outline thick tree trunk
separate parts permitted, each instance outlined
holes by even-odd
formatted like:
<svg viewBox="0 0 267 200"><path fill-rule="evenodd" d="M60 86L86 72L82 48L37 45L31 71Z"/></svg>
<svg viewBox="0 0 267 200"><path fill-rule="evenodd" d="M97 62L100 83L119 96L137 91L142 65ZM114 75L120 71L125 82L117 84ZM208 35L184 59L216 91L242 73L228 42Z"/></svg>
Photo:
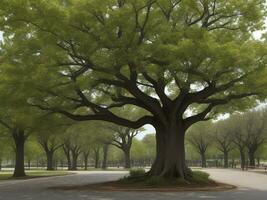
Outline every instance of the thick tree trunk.
<svg viewBox="0 0 267 200"><path fill-rule="evenodd" d="M178 127L170 126L167 128L160 126L156 128L156 148L157 146L156 154L156 158L154 163L148 175L153 176L160 176L168 178L182 178L186 179L187 177L191 175L191 170L186 166L185 159L185 131L182 127Z"/></svg>
<svg viewBox="0 0 267 200"><path fill-rule="evenodd" d="M130 149L125 149L123 150L124 154L125 162L124 166L126 169L130 169L131 167L131 162Z"/></svg>
<svg viewBox="0 0 267 200"><path fill-rule="evenodd" d="M228 168L229 167L228 164L228 153L226 150L224 153L224 168Z"/></svg>
<svg viewBox="0 0 267 200"><path fill-rule="evenodd" d="M14 169L13 177L21 177L26 176L25 172L24 161L24 147L26 139L25 135L23 130L17 129L15 129L13 134L13 138L15 142L15 171Z"/></svg>
<svg viewBox="0 0 267 200"><path fill-rule="evenodd" d="M206 162L207 163L206 161L206 157L205 152L202 152L201 155L201 162L202 168L206 168L207 166Z"/></svg>
<svg viewBox="0 0 267 200"><path fill-rule="evenodd" d="M107 167L108 152L109 145L108 144L104 144L103 149L103 158L102 165L102 169L106 169Z"/></svg>
<svg viewBox="0 0 267 200"><path fill-rule="evenodd" d="M53 158L54 152L52 151L46 151L47 163L47 170L54 170L55 169L53 163Z"/></svg>

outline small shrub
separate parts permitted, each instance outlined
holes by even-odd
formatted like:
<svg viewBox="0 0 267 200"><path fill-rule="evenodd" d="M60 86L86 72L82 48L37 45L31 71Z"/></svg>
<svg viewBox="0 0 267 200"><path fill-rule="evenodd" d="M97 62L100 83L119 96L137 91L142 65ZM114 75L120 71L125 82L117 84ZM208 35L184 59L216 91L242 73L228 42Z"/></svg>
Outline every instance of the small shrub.
<svg viewBox="0 0 267 200"><path fill-rule="evenodd" d="M194 171L191 178L189 180L190 182L195 183L209 183L211 180L209 178L210 175L208 173L200 171Z"/></svg>
<svg viewBox="0 0 267 200"><path fill-rule="evenodd" d="M143 168L133 168L135 169L131 169L129 173L130 175L128 176L133 177L137 177L144 176L146 172L145 171Z"/></svg>
<svg viewBox="0 0 267 200"><path fill-rule="evenodd" d="M145 170L140 168L137 168L130 170L130 175L121 178L119 182L123 184L128 184L137 185L138 187L142 186L147 187L170 187L183 186L187 186L191 184L203 185L212 183L212 180L209 179L209 174L206 173L201 171L193 171L190 176L185 179L179 178L166 178L158 176L146 176L145 171Z"/></svg>

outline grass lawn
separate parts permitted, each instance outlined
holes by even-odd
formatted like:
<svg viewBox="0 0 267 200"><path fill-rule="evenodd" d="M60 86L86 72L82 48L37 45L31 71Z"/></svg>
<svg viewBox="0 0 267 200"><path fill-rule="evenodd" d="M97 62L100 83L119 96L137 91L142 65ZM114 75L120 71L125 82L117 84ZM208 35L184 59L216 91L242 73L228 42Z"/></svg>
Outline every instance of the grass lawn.
<svg viewBox="0 0 267 200"><path fill-rule="evenodd" d="M30 171L26 171L26 174L27 176L19 178L14 178L12 177L13 173L12 171L0 171L0 181L7 180L22 180L36 178L46 177L59 176L68 175L73 173L66 171L54 171L36 170L32 170Z"/></svg>

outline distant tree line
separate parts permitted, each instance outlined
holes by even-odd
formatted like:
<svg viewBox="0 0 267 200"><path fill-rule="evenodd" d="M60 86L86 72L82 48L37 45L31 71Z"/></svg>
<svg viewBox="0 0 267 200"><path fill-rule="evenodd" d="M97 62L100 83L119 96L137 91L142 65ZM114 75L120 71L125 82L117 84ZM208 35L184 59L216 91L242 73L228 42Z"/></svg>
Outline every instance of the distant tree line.
<svg viewBox="0 0 267 200"><path fill-rule="evenodd" d="M214 159L214 155L221 155L223 162L223 168L229 168L229 156L231 155L232 159L231 160L232 166L235 165L235 160L239 159L238 163L241 168L249 167L254 168L260 164L260 158L266 158L267 127L267 110L255 110L240 114L233 114L227 119L214 122L204 122L197 124L189 130L189 134L187 138L188 144L192 146L199 155L201 159L201 167L207 167L207 154L209 154L209 158L215 160L219 159Z"/></svg>

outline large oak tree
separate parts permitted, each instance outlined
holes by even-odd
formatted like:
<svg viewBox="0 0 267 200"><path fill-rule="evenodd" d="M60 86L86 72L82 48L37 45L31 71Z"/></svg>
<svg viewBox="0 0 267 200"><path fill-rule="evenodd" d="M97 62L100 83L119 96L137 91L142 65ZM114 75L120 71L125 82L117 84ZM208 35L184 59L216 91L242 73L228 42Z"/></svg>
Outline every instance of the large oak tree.
<svg viewBox="0 0 267 200"><path fill-rule="evenodd" d="M252 38L253 31L262 29L265 9L263 0L130 0L53 0L49 1L39 0L1 0L1 20L5 40L14 40L19 34L26 34L26 38L20 48L32 50L31 67L34 61L36 78L30 77L34 80L32 86L38 88L40 95L32 98L30 102L42 109L63 114L74 120L82 121L93 120L101 120L136 129L150 123L156 130L157 156L149 174L154 176L177 177L186 178L190 173L185 162L184 141L186 130L196 122L206 120L220 112L247 108L254 105L256 98L263 94L259 93L266 83L262 79L266 74L265 64L266 58L266 47L263 41L258 41ZM132 120L126 115L119 115L118 109L129 105L133 105L144 110L144 115Z"/></svg>

